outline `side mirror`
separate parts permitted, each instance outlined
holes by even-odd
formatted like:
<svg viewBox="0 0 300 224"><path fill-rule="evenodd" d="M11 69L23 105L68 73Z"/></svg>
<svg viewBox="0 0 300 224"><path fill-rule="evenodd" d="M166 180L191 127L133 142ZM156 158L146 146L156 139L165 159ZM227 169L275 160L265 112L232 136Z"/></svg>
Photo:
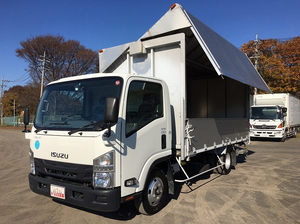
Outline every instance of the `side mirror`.
<svg viewBox="0 0 300 224"><path fill-rule="evenodd" d="M104 116L104 122L107 123L117 123L118 119L119 103L118 99L117 98L109 97L107 98L106 99L105 109Z"/></svg>
<svg viewBox="0 0 300 224"><path fill-rule="evenodd" d="M286 113L287 112L287 108L283 107L282 110L283 113Z"/></svg>
<svg viewBox="0 0 300 224"><path fill-rule="evenodd" d="M29 110L30 109L26 107L24 110L24 124L27 125L29 124L30 115Z"/></svg>
<svg viewBox="0 0 300 224"><path fill-rule="evenodd" d="M106 101L104 115L104 122L107 124L108 128L108 133L106 133L105 137L110 137L111 133L111 124L116 123L117 123L118 119L119 103L118 99L113 97L109 97L105 99L107 100Z"/></svg>
<svg viewBox="0 0 300 224"><path fill-rule="evenodd" d="M287 115L287 108L285 107L282 108L282 113L283 117L286 117Z"/></svg>
<svg viewBox="0 0 300 224"><path fill-rule="evenodd" d="M27 108L24 108L24 116L23 121L25 126L23 131L21 132L29 132L31 131L27 130L27 125L29 124L30 118L29 108L25 107Z"/></svg>

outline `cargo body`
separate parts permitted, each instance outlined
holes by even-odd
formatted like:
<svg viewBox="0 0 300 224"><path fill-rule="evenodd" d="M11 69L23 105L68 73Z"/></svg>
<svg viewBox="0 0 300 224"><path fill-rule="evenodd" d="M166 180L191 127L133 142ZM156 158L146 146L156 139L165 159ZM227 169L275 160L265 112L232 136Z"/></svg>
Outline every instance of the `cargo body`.
<svg viewBox="0 0 300 224"><path fill-rule="evenodd" d="M279 139L282 141L289 137L296 137L298 130L300 126L300 100L293 96L289 94L283 93L277 94L263 94L254 96L254 104L251 108L250 127L250 137L254 139L257 138L274 138Z"/></svg>
<svg viewBox="0 0 300 224"><path fill-rule="evenodd" d="M206 172L215 170L221 174L228 174L236 162L236 157L242 148L249 140L249 85L268 91L269 89L246 56L239 50L187 12L179 5L173 5L165 15L137 41L99 51L100 73L62 79L49 84L46 88L40 102L32 132L25 135L30 141L30 154L31 170L29 180L32 191L69 203L99 211L116 211L121 204L133 199L136 207L141 213L154 214L162 208L167 194L174 194L174 182L186 182ZM188 174L184 168L190 161L208 164L207 168L198 173ZM184 173L185 178L176 178L179 172Z"/></svg>

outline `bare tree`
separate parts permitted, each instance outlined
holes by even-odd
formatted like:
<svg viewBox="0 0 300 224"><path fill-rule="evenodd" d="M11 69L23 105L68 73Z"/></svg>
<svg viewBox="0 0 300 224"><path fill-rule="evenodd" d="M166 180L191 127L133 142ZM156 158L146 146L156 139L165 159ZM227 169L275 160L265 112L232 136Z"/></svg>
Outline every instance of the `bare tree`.
<svg viewBox="0 0 300 224"><path fill-rule="evenodd" d="M21 47L16 50L17 57L25 59L28 63L28 70L33 82L31 83L40 85L42 73L41 70L41 57L46 51L46 67L44 77L44 85L52 81L65 77L81 75L91 73L98 72L98 56L96 52L86 48L77 41L73 40L66 40L61 36L45 35L47 36L42 36L32 37L20 42Z"/></svg>

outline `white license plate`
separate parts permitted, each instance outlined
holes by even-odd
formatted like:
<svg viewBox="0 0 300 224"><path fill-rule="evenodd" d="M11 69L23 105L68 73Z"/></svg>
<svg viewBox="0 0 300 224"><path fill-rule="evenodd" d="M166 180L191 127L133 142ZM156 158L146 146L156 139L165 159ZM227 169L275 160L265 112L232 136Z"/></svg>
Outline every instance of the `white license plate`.
<svg viewBox="0 0 300 224"><path fill-rule="evenodd" d="M56 185L52 185L51 183L50 188L50 193L51 197L59 198L61 199L65 199L65 187L58 186Z"/></svg>

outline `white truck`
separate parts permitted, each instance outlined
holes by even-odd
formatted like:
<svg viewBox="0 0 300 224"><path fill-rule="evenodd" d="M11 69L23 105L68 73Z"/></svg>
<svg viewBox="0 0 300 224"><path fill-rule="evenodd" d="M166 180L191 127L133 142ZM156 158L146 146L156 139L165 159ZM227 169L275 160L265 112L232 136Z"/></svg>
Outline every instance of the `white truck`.
<svg viewBox="0 0 300 224"><path fill-rule="evenodd" d="M239 146L249 141L249 85L268 91L270 90L244 53L232 45L185 10L180 5L174 4L160 20L137 41L119 46L99 51L100 73L67 78L50 83L45 89L40 101L32 131L26 134L26 138L30 140L30 157L31 169L29 180L31 191L86 208L101 211L116 211L122 203L132 200L141 213L154 214L164 206L166 195L174 193L174 182L186 182L203 173L215 169L222 174L228 174L236 162L236 156L239 152ZM186 168L191 160L211 164L204 172L188 173ZM179 171L185 175L181 180L177 175Z"/></svg>
<svg viewBox="0 0 300 224"><path fill-rule="evenodd" d="M297 132L300 126L300 100L293 96L289 94L285 93L278 93L276 94L264 94L254 95L253 106L251 107L250 118L250 135L251 139L262 138L274 138L283 141L288 137L297 137Z"/></svg>

